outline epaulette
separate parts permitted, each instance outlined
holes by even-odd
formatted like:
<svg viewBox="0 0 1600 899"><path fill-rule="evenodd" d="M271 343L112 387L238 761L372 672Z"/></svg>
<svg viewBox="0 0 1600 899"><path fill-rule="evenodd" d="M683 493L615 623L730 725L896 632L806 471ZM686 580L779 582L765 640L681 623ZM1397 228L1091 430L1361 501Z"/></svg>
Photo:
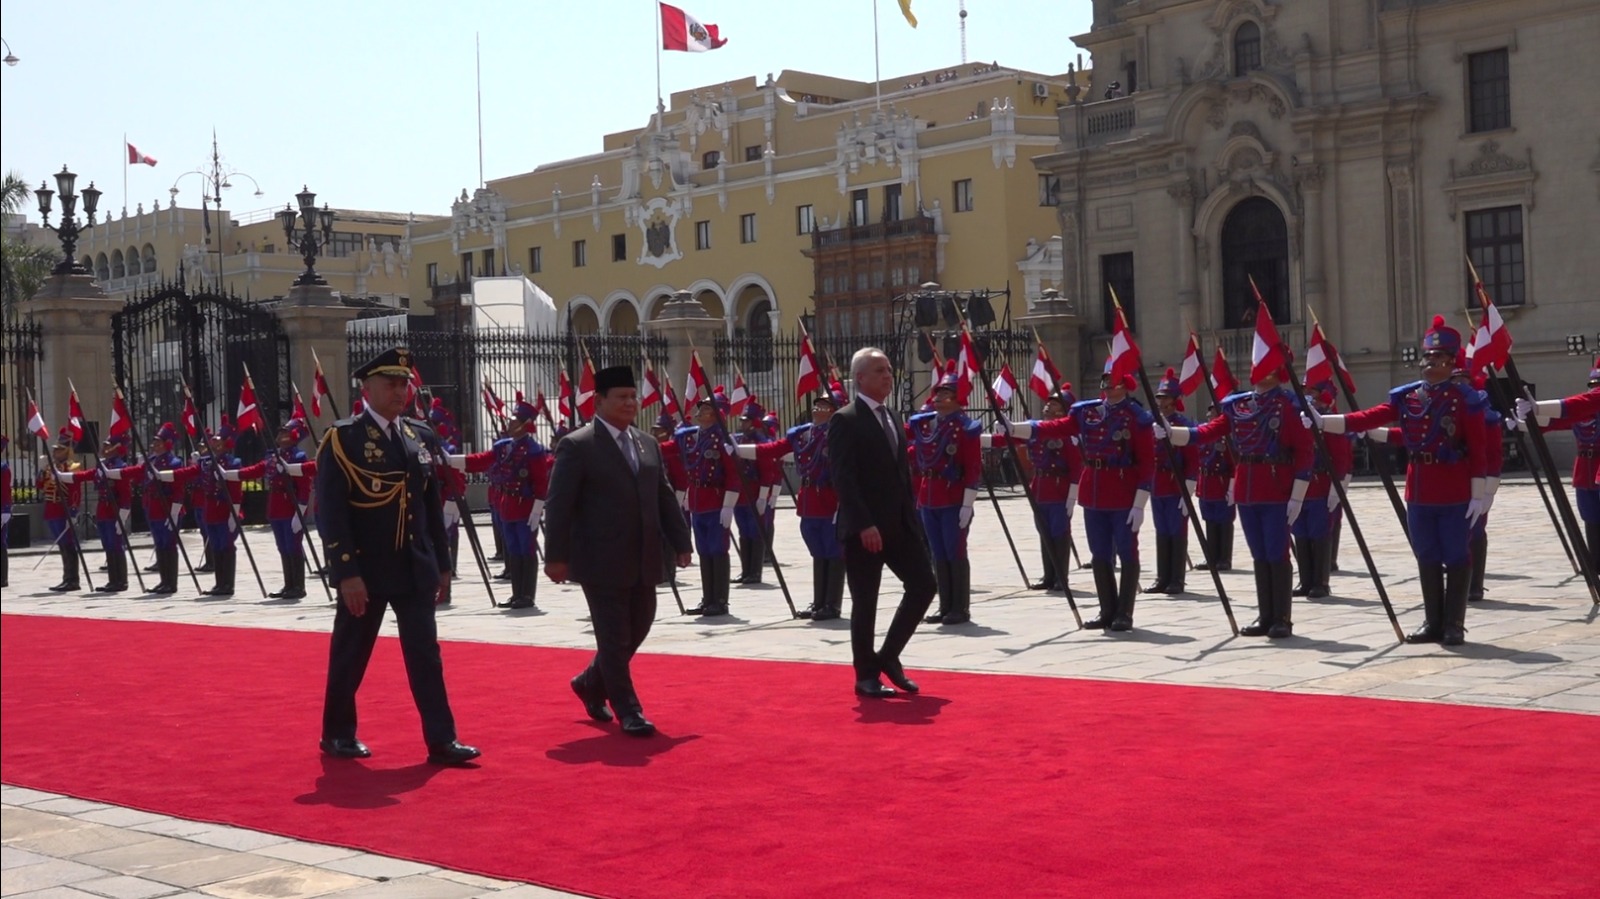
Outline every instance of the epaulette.
<svg viewBox="0 0 1600 899"><path fill-rule="evenodd" d="M961 426L963 431L967 433L980 433L983 429L981 424L969 416L963 415L962 417L964 420Z"/></svg>
<svg viewBox="0 0 1600 899"><path fill-rule="evenodd" d="M1134 401L1134 414L1136 422L1142 426L1154 424L1155 416L1151 412L1136 401Z"/></svg>
<svg viewBox="0 0 1600 899"><path fill-rule="evenodd" d="M785 436L791 438L795 437L815 426L811 423L805 423L790 428L785 432Z"/></svg>
<svg viewBox="0 0 1600 899"><path fill-rule="evenodd" d="M1072 409L1085 408L1096 405L1103 405L1104 401L1099 398L1093 398L1078 401L1071 406Z"/></svg>
<svg viewBox="0 0 1600 899"><path fill-rule="evenodd" d="M939 414L935 411L929 411L927 412L919 412L912 415L906 421L912 424L919 424Z"/></svg>
<svg viewBox="0 0 1600 899"><path fill-rule="evenodd" d="M1405 396L1417 389L1425 383L1421 379L1394 387L1389 391L1388 395L1390 402L1398 402Z"/></svg>
<svg viewBox="0 0 1600 899"><path fill-rule="evenodd" d="M356 424L358 417L353 416L337 420L330 426L329 431L334 429L347 427Z"/></svg>

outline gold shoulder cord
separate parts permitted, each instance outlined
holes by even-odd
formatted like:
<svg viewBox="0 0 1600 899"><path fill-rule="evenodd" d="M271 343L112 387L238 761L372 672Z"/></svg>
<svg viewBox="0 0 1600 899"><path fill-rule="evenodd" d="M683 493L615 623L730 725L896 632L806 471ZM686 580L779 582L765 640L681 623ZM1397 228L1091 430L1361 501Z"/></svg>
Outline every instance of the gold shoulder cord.
<svg viewBox="0 0 1600 899"><path fill-rule="evenodd" d="M378 472L360 467L346 454L342 441L333 436L332 428L324 439L331 442L333 454L351 489L350 503L354 508L369 509L385 507L398 501L398 512L396 520L395 549L403 548L408 498L406 483L407 472Z"/></svg>

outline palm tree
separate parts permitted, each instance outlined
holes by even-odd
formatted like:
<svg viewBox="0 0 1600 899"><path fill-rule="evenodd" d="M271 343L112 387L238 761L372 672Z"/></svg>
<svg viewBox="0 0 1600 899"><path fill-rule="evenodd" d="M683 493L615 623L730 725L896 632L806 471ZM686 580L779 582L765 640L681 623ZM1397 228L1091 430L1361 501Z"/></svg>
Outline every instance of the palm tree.
<svg viewBox="0 0 1600 899"><path fill-rule="evenodd" d="M34 296L60 259L60 253L53 248L34 245L12 235L9 231L0 235L0 304L3 304L4 318L10 320L21 304ZM0 202L8 229L14 215L20 215L25 203L31 199L31 191L26 181L14 172L5 174Z"/></svg>

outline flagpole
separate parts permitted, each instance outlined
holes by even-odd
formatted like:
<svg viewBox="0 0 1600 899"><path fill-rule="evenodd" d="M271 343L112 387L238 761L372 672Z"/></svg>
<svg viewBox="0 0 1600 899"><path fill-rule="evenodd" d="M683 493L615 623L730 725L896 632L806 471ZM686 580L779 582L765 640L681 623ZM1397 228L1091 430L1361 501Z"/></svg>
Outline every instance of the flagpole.
<svg viewBox="0 0 1600 899"><path fill-rule="evenodd" d="M872 0L873 22L875 81L875 109L881 112L881 69L878 10L878 0Z"/></svg>
<svg viewBox="0 0 1600 899"><path fill-rule="evenodd" d="M126 133L124 133L123 138L124 145L122 149L123 175L123 183L122 216L125 218L127 214L127 207L126 202L128 194L128 174L129 164L128 143L126 139Z"/></svg>
<svg viewBox="0 0 1600 899"><path fill-rule="evenodd" d="M656 78L657 108L656 129L658 133L663 129L664 107L662 87L661 55L663 42L661 12L658 0L650 0L654 10L655 38L654 47Z"/></svg>
<svg viewBox="0 0 1600 899"><path fill-rule="evenodd" d="M475 31L475 59L476 81L477 123L478 151L478 163L480 188L484 186L484 167L482 103L481 72L481 43L479 33Z"/></svg>

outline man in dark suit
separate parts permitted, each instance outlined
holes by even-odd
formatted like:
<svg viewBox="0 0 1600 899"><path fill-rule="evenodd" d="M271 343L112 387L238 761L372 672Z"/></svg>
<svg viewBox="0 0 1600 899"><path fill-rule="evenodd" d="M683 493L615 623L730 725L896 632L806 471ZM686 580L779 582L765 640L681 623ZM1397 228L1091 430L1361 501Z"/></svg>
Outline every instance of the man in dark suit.
<svg viewBox="0 0 1600 899"><path fill-rule="evenodd" d="M340 600L332 631L321 744L323 752L341 758L365 758L371 753L356 737L356 695L380 630L386 605L394 608L404 661L432 764L461 765L479 756L479 749L459 744L446 693L435 619L434 597L449 584L451 567L432 448L439 444L427 422L405 417L412 364L406 348L393 348L355 371L366 398L364 411L329 428L318 451L316 482L317 518L328 570L337 586Z"/></svg>
<svg viewBox="0 0 1600 899"><path fill-rule="evenodd" d="M690 531L668 480L658 442L631 427L640 409L632 368L623 366L604 369L595 375L596 419L559 440L545 508L545 573L557 584L571 579L581 585L590 611L598 651L590 666L570 682L592 720L611 721L608 699L626 734L649 737L656 729L644 715L631 678L630 662L650 630L656 613L656 586L664 580L664 544L669 544L679 569L691 564Z"/></svg>
<svg viewBox="0 0 1600 899"><path fill-rule="evenodd" d="M844 545L844 562L852 600L851 631L857 695L878 698L893 696L896 691L880 682L880 673L908 694L918 692L918 685L906 676L899 657L933 598L936 586L923 532L917 517L905 449L905 432L897 415L885 405L893 386L893 370L884 352L868 347L855 353L850 367L857 398L834 415L829 428L828 449L839 499L836 530ZM873 651L878 593L884 566L888 566L903 584L905 593L879 651Z"/></svg>

